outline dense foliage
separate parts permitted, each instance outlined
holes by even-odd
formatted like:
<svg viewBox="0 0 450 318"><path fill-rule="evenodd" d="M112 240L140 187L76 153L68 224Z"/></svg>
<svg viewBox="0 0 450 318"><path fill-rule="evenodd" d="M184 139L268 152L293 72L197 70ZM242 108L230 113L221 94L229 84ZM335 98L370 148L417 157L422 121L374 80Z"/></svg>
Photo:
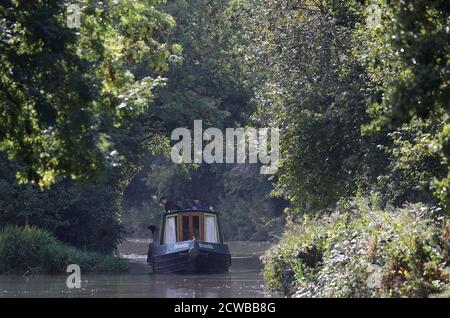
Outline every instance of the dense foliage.
<svg viewBox="0 0 450 318"><path fill-rule="evenodd" d="M115 196L111 186L99 183L95 184L78 185L68 181L56 183L50 190L42 191L31 185L18 184L14 172L21 167L16 163L6 160L4 155L0 159L0 170L2 174L0 178L0 227L7 225L16 225L20 226L33 225L51 232L59 240L77 247L104 253L110 253L114 250L121 237L120 233L121 227L119 223L118 211L115 204Z"/></svg>
<svg viewBox="0 0 450 318"><path fill-rule="evenodd" d="M77 253L33 226L48 230L56 239L80 248L111 254L122 236L148 236L147 226L162 212L157 199L164 195L186 208L195 197L220 212L226 240L277 240L287 218L289 224L283 236L265 258L265 278L271 287L299 297L429 296L448 289L449 278L450 78L450 2L443 0L321 0L211 0L81 1L82 17L80 30L66 26L67 1L36 2L13 0L0 3L0 227L2 235L11 239L10 246L0 239L0 250L11 252L19 243L14 265L0 263L7 272L15 267L31 271L40 261L48 271L58 267ZM203 119L203 127L276 127L281 130L279 173L269 178L260 175L257 165L238 164L208 165L174 165L168 157L171 130L180 127L192 128L194 119ZM30 244L36 240L62 250L42 248L33 264L20 267L20 258L34 253ZM63 260L40 258L43 254Z"/></svg>
<svg viewBox="0 0 450 318"><path fill-rule="evenodd" d="M384 127L397 128L396 135L390 136L396 145L397 155L395 160L402 169L409 170L408 174L415 183L432 182L431 186L440 202L448 208L449 192L448 182L450 146L448 142L449 120L450 110L449 106L450 94L449 80L450 76L450 50L449 19L450 5L448 1L436 0L430 1L417 0L413 1L382 2L378 4L380 12L380 23L372 28L360 28L359 32L364 32L363 43L358 57L368 69L372 83L375 89L375 94L368 97L368 111L373 121L364 130L380 131ZM417 163L424 175L418 181L411 169L410 163Z"/></svg>
<svg viewBox="0 0 450 318"><path fill-rule="evenodd" d="M137 175L126 189L124 196L124 223L125 235L131 237L149 237L148 225L154 223L162 212L162 208L159 204L159 196L168 194L181 208L190 208L193 198L199 199L206 209L212 207L220 213L225 240L272 240L280 235L284 221L282 214L283 208L287 205L284 200L268 197L272 187L264 176L259 175L259 167L243 164L208 166L204 165L192 171L181 171L169 160L160 157L152 161L149 170Z"/></svg>
<svg viewBox="0 0 450 318"><path fill-rule="evenodd" d="M421 204L411 205L395 210L391 208L382 210L367 202L359 201L346 208L340 208L328 215L317 218L305 218L302 223L289 225L280 244L272 248L264 259L265 266L264 273L269 286L276 289L281 289L295 297L423 297L433 294L437 294L450 289L450 272L449 268L450 246L449 236L450 224L448 220L437 216L434 211Z"/></svg>
<svg viewBox="0 0 450 318"><path fill-rule="evenodd" d="M127 269L125 262L118 258L80 250L64 244L57 240L49 233L36 227L29 226L23 227L17 227L9 226L0 230L0 274L11 273L27 274L46 273L65 273L69 264L77 264L82 268L84 272L91 272L114 271L119 272Z"/></svg>
<svg viewBox="0 0 450 318"><path fill-rule="evenodd" d="M280 177L276 192L292 201L298 212L332 207L338 202L359 193L370 193L374 188L385 195L386 200L400 205L407 201L431 200L430 184L435 177L444 177L447 170L446 147L439 140L445 140L440 133L448 119L448 105L446 77L448 70L448 27L445 31L448 8L442 1L436 1L428 8L424 8L425 0L394 4L373 2L371 6L359 1L291 1L275 0L263 1L233 1L229 20L237 30L242 42L235 49L246 70L250 84L255 90L255 101L259 107L258 118L267 125L274 125L282 129ZM387 124L387 118L394 117L394 108L397 115L408 112L400 107L411 107L426 98L432 111L419 117L410 112L397 126ZM415 92L410 94L401 86L396 87L403 80ZM392 106L394 93L403 106ZM445 194L441 188L438 197L443 203ZM424 85L419 89L422 81L434 86L430 90ZM421 29L421 22L427 33L415 36ZM437 77L434 85L425 76ZM414 39L403 45L404 37ZM413 10L416 14L404 14L405 10ZM415 100L400 97L407 95ZM434 22L425 22L428 17ZM405 80L418 83L409 84Z"/></svg>
<svg viewBox="0 0 450 318"><path fill-rule="evenodd" d="M266 263L266 278L270 284L298 296L425 296L440 290L442 284L448 283L448 251L448 230L434 223L439 216L445 225L448 220L448 195L449 149L448 136L450 91L448 86L450 48L448 19L450 8L448 1L341 1L234 0L230 2L228 24L233 29L235 60L242 66L246 78L243 82L254 92L253 99L258 109L254 116L258 122L281 129L281 160L279 174L274 193L289 200L292 205L287 211L295 224L268 256ZM369 207L371 222L360 211L350 219L335 207L349 205L357 197L376 197L380 207ZM373 264L383 268L383 286L377 289L367 288L366 280ZM366 259L369 244L378 244L379 264ZM382 244L370 237L377 231L376 222L388 238ZM427 215L416 212L420 205L402 207L409 202L422 203ZM301 215L318 215L313 224L301 219ZM324 233L318 242L311 243L309 234ZM327 211L336 211L332 222L326 217ZM418 229L418 233L407 233L408 227Z"/></svg>
<svg viewBox="0 0 450 318"><path fill-rule="evenodd" d="M68 1L41 1L34 3L13 0L0 3L0 53L0 148L1 152L0 174L1 190L0 213L0 229L8 225L35 225L47 230L59 239L74 246L104 253L112 253L121 238L121 194L128 181L139 167L144 153L158 150L163 141L159 129L150 127L141 120L154 98L154 90L164 85L164 76L170 62L176 62L181 47L175 43L169 45L160 38L174 25L174 18L160 10L165 1L82 1L77 3L81 9L81 28L68 28Z"/></svg>
<svg viewBox="0 0 450 318"><path fill-rule="evenodd" d="M234 11L241 15L237 26L242 32L243 43L236 49L241 55L255 91L255 101L259 107L259 118L264 124L281 128L281 152L280 177L276 192L289 199L296 207L306 210L326 208L334 205L339 199L354 194L358 186L373 182L373 175L369 169L374 170L386 163L376 146L377 136L361 137L359 127L368 121L364 91L366 90L367 73L353 55L351 37L356 24L361 22L362 18L354 8L354 3L350 1L331 1L316 5L311 1L236 1Z"/></svg>
<svg viewBox="0 0 450 318"><path fill-rule="evenodd" d="M163 80L160 76L167 68L172 48L163 43L158 42L158 38L174 24L173 18L159 10L160 0L150 0L138 2L126 1L82 1L78 4L82 9L82 22L79 29L70 29L67 23L67 0L33 2L18 0L11 0L0 3L0 119L2 123L0 131L0 147L27 169L18 172L21 181L35 183L44 188L55 182L58 176L75 179L89 179L100 174L104 168L117 162L111 130L126 123L148 107L153 98L153 90L162 84Z"/></svg>
<svg viewBox="0 0 450 318"><path fill-rule="evenodd" d="M171 1L163 8L174 17L177 25L169 34L168 43L179 43L182 47L182 60L171 66L167 74L168 81L166 87L159 91L155 103L146 113L145 122L160 123L162 130L168 132L177 127L192 128L194 119L202 119L204 129L211 127L223 128L244 126L249 123L249 117L256 107L249 101L250 91L241 83L244 79L239 65L231 57L234 45L233 30L227 27L227 12L228 0L216 0L212 1L195 0L191 1ZM142 168L134 177L124 193L124 223L127 236L149 236L147 225L152 223L162 211L157 202L160 196L168 196L182 207L190 207L192 199L196 197L202 201L206 207L212 206L221 213L225 236L228 240L238 240L251 239L256 240L271 239L280 233L283 221L279 218L286 204L283 200L270 198L271 184L267 179L259 175L258 167L241 165L203 165L199 167L194 165L176 166L169 159L158 156L147 156L143 161Z"/></svg>

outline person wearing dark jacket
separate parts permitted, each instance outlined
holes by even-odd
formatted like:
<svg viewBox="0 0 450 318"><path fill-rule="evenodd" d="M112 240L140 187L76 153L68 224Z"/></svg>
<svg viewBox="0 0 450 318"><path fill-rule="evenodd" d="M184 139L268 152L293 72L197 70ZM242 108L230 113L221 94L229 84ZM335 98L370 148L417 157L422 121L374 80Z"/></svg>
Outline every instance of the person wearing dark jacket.
<svg viewBox="0 0 450 318"><path fill-rule="evenodd" d="M168 198L163 196L163 197L160 198L160 204L164 206L166 212L177 210L182 210L180 207L173 202L168 200Z"/></svg>
<svg viewBox="0 0 450 318"><path fill-rule="evenodd" d="M204 207L200 201L201 200L195 199L192 201L191 208L193 210L204 210Z"/></svg>

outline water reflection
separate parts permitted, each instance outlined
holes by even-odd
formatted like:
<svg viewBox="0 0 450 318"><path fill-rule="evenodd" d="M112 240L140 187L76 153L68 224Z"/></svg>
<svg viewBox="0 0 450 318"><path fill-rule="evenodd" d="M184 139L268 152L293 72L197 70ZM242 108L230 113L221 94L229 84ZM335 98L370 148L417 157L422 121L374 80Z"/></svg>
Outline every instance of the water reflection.
<svg viewBox="0 0 450 318"><path fill-rule="evenodd" d="M27 278L20 276L0 276L0 297L168 297L172 298L219 297L229 298L234 297L265 297L261 274L257 271L239 271L225 274L209 275L167 275L144 273L130 273L117 275L97 274L87 274L82 276L82 289L68 289L65 284L66 276L62 275L38 275Z"/></svg>
<svg viewBox="0 0 450 318"><path fill-rule="evenodd" d="M177 298L213 298L220 297L224 298L243 297L263 297L268 296L264 288L258 256L240 256L233 258L233 263L229 273L219 274L191 275L184 275L152 274L143 257L136 255L136 257L128 257L130 264L130 272L118 275L108 274L82 274L82 289L67 289L66 284L67 275L39 275L27 277L10 275L0 277L0 297L140 297L153 297L160 298L164 297Z"/></svg>

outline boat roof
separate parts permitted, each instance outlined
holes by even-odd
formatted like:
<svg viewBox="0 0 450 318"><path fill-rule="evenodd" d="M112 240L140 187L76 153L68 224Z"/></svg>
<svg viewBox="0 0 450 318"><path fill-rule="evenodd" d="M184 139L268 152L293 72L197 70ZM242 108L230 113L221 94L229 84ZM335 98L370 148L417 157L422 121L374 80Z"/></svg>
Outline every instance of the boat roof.
<svg viewBox="0 0 450 318"><path fill-rule="evenodd" d="M197 213L205 213L217 215L219 213L216 211L212 211L204 209L184 209L182 210L172 210L164 213L164 216L169 215L181 213L190 213L188 212Z"/></svg>

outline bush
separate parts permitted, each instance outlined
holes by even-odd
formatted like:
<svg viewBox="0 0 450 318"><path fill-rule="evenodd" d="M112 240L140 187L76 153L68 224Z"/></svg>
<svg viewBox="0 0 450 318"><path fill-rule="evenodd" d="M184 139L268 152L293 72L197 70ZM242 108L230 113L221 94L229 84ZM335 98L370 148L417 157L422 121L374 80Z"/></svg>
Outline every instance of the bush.
<svg viewBox="0 0 450 318"><path fill-rule="evenodd" d="M438 215L436 210L420 204L408 205L400 209L390 209L382 210L372 209L366 202L360 202L346 209L340 209L328 215L312 219L305 217L301 222L289 225L280 242L267 252L264 258L264 277L269 287L295 297L425 297L443 292L450 286L449 269L450 242L448 218Z"/></svg>
<svg viewBox="0 0 450 318"><path fill-rule="evenodd" d="M123 224L124 234L127 238L151 238L151 233L147 227L152 224L159 226L159 218L162 214L162 208L152 200L147 200L149 201L144 201L138 206L127 209L125 211L122 226Z"/></svg>
<svg viewBox="0 0 450 318"><path fill-rule="evenodd" d="M11 273L60 273L65 272L68 264L78 264L83 272L122 271L126 269L124 261L116 257L104 255L93 252L83 251L64 244L56 240L52 235L45 231L33 226L17 227L19 226L9 226L0 230L0 274Z"/></svg>
<svg viewBox="0 0 450 318"><path fill-rule="evenodd" d="M0 153L0 226L13 225L19 226L34 225L49 232L59 240L70 245L83 249L108 254L114 251L121 238L120 213L114 188L106 183L89 183L81 184L68 180L58 182L50 189L42 191L33 185L18 184L14 171L21 169L17 162L8 160L4 153Z"/></svg>

